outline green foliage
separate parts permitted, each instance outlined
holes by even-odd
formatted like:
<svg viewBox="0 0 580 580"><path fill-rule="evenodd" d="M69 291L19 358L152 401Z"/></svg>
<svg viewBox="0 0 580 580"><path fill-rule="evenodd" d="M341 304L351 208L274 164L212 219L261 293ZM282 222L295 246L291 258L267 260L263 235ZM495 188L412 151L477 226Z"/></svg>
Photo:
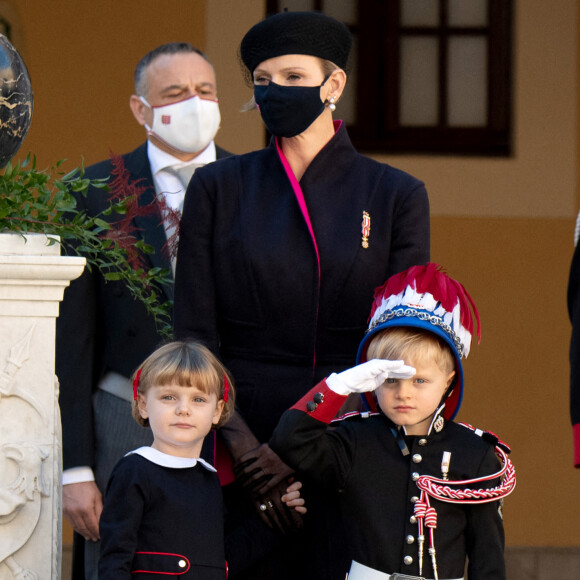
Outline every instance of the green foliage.
<svg viewBox="0 0 580 580"><path fill-rule="evenodd" d="M2 230L23 233L42 233L49 236L58 236L64 249L86 257L88 269L98 268L107 281L123 281L134 297L142 302L155 320L159 331L165 336L171 336L171 302L164 300L163 285L172 283L169 270L154 268L147 270L142 266L141 254L151 254L154 249L135 237L134 230L128 225L139 210L135 198L143 191L135 187L128 188L126 196L117 192L109 197L108 208L99 216L88 216L77 201L86 196L89 186L104 190L104 196L109 189L106 179L90 180L84 177L84 168L80 167L66 174L60 171L61 162L48 170L37 170L35 158L29 155L23 163L12 164L8 163L0 176L0 216ZM57 243L52 237L50 243Z"/></svg>

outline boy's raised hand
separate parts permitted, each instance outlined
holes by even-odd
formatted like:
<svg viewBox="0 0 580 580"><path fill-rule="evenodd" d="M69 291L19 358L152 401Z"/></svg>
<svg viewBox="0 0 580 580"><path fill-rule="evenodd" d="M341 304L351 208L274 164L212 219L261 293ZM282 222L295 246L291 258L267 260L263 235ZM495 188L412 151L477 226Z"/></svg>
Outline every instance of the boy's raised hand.
<svg viewBox="0 0 580 580"><path fill-rule="evenodd" d="M329 388L336 393L345 396L351 393L359 393L373 391L377 388L388 378L394 378L405 379L410 378L415 374L416 370L412 367L405 365L404 361L400 360L395 361L380 359L373 359L337 374L333 373L326 379L326 383Z"/></svg>

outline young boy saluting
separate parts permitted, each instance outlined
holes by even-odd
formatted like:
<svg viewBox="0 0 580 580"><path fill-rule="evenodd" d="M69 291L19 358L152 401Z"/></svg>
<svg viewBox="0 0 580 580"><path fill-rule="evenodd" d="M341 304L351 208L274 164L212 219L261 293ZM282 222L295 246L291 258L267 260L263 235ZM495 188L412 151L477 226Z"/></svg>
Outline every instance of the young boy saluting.
<svg viewBox="0 0 580 580"><path fill-rule="evenodd" d="M445 275L435 263L414 267L389 279L375 294L368 331L360 346L356 362L363 363L339 374L331 374L284 414L269 445L287 463L330 490L338 490L339 509L344 525L345 542L351 561L348 580L410 579L415 578L462 579L467 560L469 580L505 580L504 536L501 512L502 499L515 487L515 472L506 454L510 449L493 435L453 421L462 401L463 377L461 358L469 354L474 315L479 326L479 317L473 301L461 284ZM361 413L329 424L350 393L363 393L365 404L379 412Z"/></svg>

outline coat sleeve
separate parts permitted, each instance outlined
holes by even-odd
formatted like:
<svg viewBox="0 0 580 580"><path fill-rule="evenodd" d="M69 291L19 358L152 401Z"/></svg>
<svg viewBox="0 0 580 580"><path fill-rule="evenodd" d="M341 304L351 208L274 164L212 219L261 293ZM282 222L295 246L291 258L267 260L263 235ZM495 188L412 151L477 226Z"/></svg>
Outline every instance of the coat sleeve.
<svg viewBox="0 0 580 580"><path fill-rule="evenodd" d="M569 278L567 299L568 303L568 311L572 327L569 356L570 360L570 411L574 449L574 466L580 469L580 245L577 245L573 256L570 271Z"/></svg>
<svg viewBox="0 0 580 580"><path fill-rule="evenodd" d="M406 195L401 196L395 208L395 213L393 217L393 224L391 249L388 267L388 277L405 270L413 265L426 264L430 258L430 227L429 204L427 193L422 182L416 182Z"/></svg>
<svg viewBox="0 0 580 580"><path fill-rule="evenodd" d="M198 169L193 176L186 193L180 230L180 238L176 265L174 311L174 334L177 339L199 339L217 355L219 344L217 327L216 296L214 266L212 259L212 248L214 213L213 197L201 177L202 171Z"/></svg>
<svg viewBox="0 0 580 580"><path fill-rule="evenodd" d="M325 381L321 381L291 408L283 414L269 443L271 448L289 465L294 469L305 474L322 486L334 488L342 486L350 470L352 455L355 443L348 429L337 429L329 425L331 421L347 398L336 394L328 388ZM313 403L316 407L310 412L306 405L313 409Z"/></svg>
<svg viewBox="0 0 580 580"><path fill-rule="evenodd" d="M99 580L117 580L130 579L133 560L138 544L138 533L143 515L146 502L146 491L138 479L139 471L126 461L121 460L113 472L108 485L100 522L101 549L99 563Z"/></svg>
<svg viewBox="0 0 580 580"><path fill-rule="evenodd" d="M505 540L502 516L502 501L494 501L487 503L477 504L468 507L468 523L466 533L466 543L468 559L468 576L470 580L506 580L504 553ZM497 472L500 468L499 461L495 454L494 449L491 445L483 459L476 477L481 477ZM488 484L492 487L498 484L498 480L493 480Z"/></svg>
<svg viewBox="0 0 580 580"><path fill-rule="evenodd" d="M60 312L56 322L56 342L55 367L60 386L59 401L62 416L63 464L64 469L81 466L94 467L94 431L92 401L93 390L96 386L98 375L100 371L99 364L100 357L97 350L101 340L98 322L98 271L86 268L79 278L72 281L69 287L65 290L63 300L60 304ZM77 208L83 208L84 198L79 197Z"/></svg>

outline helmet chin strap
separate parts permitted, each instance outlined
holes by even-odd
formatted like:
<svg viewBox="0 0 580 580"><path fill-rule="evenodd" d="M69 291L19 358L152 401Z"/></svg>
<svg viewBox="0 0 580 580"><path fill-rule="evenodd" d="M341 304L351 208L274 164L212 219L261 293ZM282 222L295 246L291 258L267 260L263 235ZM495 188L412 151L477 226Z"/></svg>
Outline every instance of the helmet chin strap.
<svg viewBox="0 0 580 580"><path fill-rule="evenodd" d="M440 401L439 406L438 408L444 405L446 401L451 395L453 391L455 386L455 382L451 382L453 383L447 388Z"/></svg>
<svg viewBox="0 0 580 580"><path fill-rule="evenodd" d="M450 384L447 388L442 397L439 404L438 409L435 414L435 418L442 409L440 408L444 406L446 401L451 395L458 381L458 375L456 370L454 374Z"/></svg>

